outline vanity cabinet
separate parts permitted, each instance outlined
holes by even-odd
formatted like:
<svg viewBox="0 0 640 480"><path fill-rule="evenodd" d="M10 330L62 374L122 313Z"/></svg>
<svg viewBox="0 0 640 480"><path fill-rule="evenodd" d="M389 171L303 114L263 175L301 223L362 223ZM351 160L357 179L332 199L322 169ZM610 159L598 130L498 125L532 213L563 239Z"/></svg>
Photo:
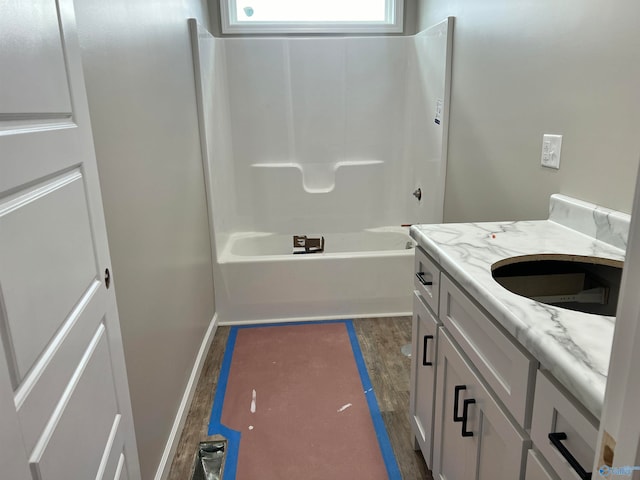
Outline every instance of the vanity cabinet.
<svg viewBox="0 0 640 480"><path fill-rule="evenodd" d="M443 329L440 333L438 351L438 369L434 433L433 474L436 479L512 480L521 478L525 457L531 443L525 432L510 420L498 401L485 385L468 360L456 345L447 331Z"/></svg>
<svg viewBox="0 0 640 480"><path fill-rule="evenodd" d="M535 362L512 343L439 268L421 248L416 248L415 283L412 330L413 347L412 354L410 420L416 443L433 472L434 478L446 479L511 480L523 478L526 453L532 443L524 430L524 425L530 418L529 390L536 366ZM501 402L513 411L508 414ZM492 388L500 391L499 396L491 392Z"/></svg>
<svg viewBox="0 0 640 480"><path fill-rule="evenodd" d="M484 310L469 291L455 281L420 247L416 249L414 305L413 313L410 418L416 445L420 449L436 480L576 480L588 478L593 460L598 430L597 420L545 371L539 369L538 361L500 325L496 319Z"/></svg>

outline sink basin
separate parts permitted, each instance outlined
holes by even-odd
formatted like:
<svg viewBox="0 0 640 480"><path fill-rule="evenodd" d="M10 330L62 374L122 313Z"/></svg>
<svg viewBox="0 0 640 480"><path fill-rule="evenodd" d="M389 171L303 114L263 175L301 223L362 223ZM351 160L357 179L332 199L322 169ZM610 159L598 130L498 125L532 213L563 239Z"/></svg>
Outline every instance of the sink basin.
<svg viewBox="0 0 640 480"><path fill-rule="evenodd" d="M544 254L513 257L502 260L492 265L492 275L495 281L511 292L543 303L566 309L601 315L615 316L622 274L623 262L604 258L596 257L555 254Z"/></svg>

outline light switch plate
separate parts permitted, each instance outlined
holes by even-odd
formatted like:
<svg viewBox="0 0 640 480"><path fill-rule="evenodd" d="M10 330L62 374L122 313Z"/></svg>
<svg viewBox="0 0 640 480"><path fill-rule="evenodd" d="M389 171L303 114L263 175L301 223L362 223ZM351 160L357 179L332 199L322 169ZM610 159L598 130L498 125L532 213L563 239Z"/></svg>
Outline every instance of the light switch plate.
<svg viewBox="0 0 640 480"><path fill-rule="evenodd" d="M546 134L543 137L541 160L541 165L544 167L559 169L562 140L562 135Z"/></svg>

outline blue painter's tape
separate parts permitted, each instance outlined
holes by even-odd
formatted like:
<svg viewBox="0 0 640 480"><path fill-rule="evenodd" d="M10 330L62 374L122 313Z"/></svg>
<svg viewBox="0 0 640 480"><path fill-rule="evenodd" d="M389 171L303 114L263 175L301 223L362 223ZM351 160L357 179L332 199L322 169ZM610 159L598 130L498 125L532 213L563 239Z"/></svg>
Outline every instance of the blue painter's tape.
<svg viewBox="0 0 640 480"><path fill-rule="evenodd" d="M237 336L237 327L232 327L228 339L219 376L208 429L208 435L221 434L228 440L223 476L223 480L234 480L236 476L238 458L241 436L241 432L230 429L221 423L222 410L228 382L230 368Z"/></svg>
<svg viewBox="0 0 640 480"><path fill-rule="evenodd" d="M350 319L345 322L359 373L374 426L380 449L383 457L389 480L403 480L401 475L384 423L364 360L353 324Z"/></svg>
<svg viewBox="0 0 640 480"><path fill-rule="evenodd" d="M228 441L228 450L226 456L223 480L235 480L241 436L241 432L233 430L221 424L221 417L233 353L239 329L314 324L341 323L345 324L366 399L389 480L401 480L402 478L381 414L362 354L352 320L321 320L319 321L274 323L236 326L231 327L222 364L215 395L208 430L209 435L220 434L226 437Z"/></svg>

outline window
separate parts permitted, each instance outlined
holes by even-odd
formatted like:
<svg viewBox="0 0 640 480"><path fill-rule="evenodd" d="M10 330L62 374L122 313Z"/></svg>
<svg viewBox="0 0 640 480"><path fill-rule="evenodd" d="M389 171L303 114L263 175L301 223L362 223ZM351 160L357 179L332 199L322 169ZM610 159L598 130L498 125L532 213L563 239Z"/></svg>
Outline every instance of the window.
<svg viewBox="0 0 640 480"><path fill-rule="evenodd" d="M222 33L374 33L403 32L403 0L220 0L222 16Z"/></svg>

